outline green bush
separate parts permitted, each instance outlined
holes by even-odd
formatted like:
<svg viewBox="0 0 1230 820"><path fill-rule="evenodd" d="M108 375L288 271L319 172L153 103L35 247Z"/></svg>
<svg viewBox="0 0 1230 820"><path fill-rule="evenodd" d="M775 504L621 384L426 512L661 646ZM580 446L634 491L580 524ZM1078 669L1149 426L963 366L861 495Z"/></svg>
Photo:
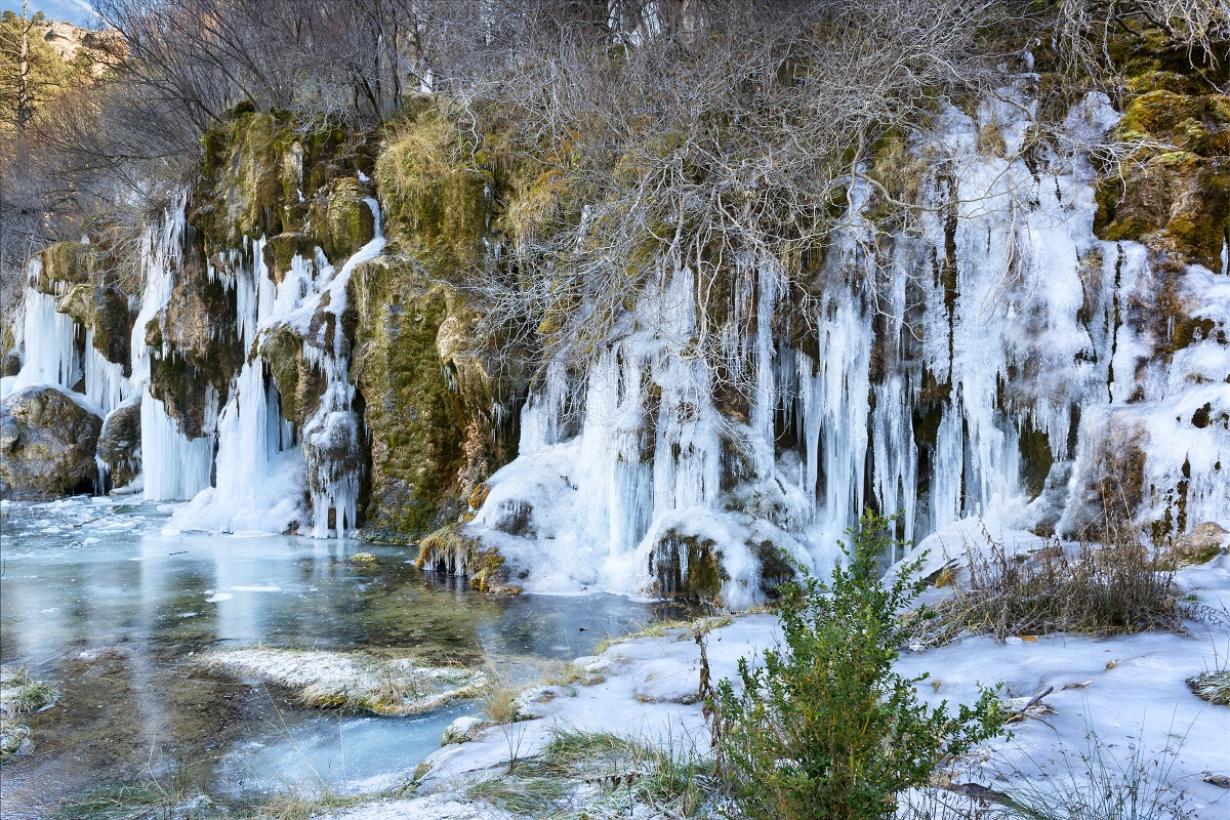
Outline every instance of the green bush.
<svg viewBox="0 0 1230 820"><path fill-rule="evenodd" d="M721 681L711 702L721 772L740 811L750 817L795 818L886 818L894 815L898 793L927 783L934 768L943 760L1001 733L1004 722L994 692L984 690L976 704L950 714L946 702L933 709L920 699L914 687L927 676L904 678L892 669L906 634L897 617L920 593L916 562L888 583L881 579L878 560L893 543L887 532L889 520L868 513L851 533L851 546L841 545L849 564L834 569L829 585L803 572L801 585L786 585L779 605L785 646L763 652L763 664L755 669L746 657L739 661L740 692L729 679Z"/></svg>

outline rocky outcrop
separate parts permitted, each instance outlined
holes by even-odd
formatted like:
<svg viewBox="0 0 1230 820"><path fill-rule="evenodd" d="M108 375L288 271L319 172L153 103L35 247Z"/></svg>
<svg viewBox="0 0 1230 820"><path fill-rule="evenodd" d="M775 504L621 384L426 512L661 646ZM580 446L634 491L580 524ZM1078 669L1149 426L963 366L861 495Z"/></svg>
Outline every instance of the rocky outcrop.
<svg viewBox="0 0 1230 820"><path fill-rule="evenodd" d="M131 326L136 314L129 309L129 301L126 294L112 286L83 283L74 285L61 295L57 304L58 311L72 317L92 334L92 345L106 360L120 365L124 368L125 376L129 374L131 363L130 343L131 339Z"/></svg>
<svg viewBox="0 0 1230 820"><path fill-rule="evenodd" d="M108 361L121 365L128 376L131 358L130 350L131 328L136 312L130 309L129 295L122 289L113 269L114 264L105 251L92 244L80 242L59 242L47 247L39 256L40 263L38 275L33 284L39 291L57 297L57 311L71 317L91 334L94 348Z"/></svg>
<svg viewBox="0 0 1230 820"><path fill-rule="evenodd" d="M166 307L146 328L146 342L151 352L150 392L162 401L185 435L195 438L205 434L209 418L225 402L232 378L242 364L245 352L238 340L235 318L236 294L217 276L211 273L196 248L189 248ZM227 258L215 258L215 270L228 271Z"/></svg>
<svg viewBox="0 0 1230 820"><path fill-rule="evenodd" d="M408 537L429 531L460 510L449 498L458 491L458 477L464 463L465 407L437 353L436 338L448 312L444 286L431 286L421 280L408 263L382 257L358 270L352 280L353 303L356 313L356 344L351 373L364 398L364 418L370 438L371 491L367 512L367 527L391 537Z"/></svg>
<svg viewBox="0 0 1230 820"><path fill-rule="evenodd" d="M140 449L141 401L138 396L112 411L103 422L98 438L97 453L98 460L104 465L107 480L112 487L123 487L132 482L141 471Z"/></svg>
<svg viewBox="0 0 1230 820"><path fill-rule="evenodd" d="M6 398L0 409L0 492L26 496L49 496L92 491L98 478L94 455L103 420L70 393L53 387L29 387Z"/></svg>

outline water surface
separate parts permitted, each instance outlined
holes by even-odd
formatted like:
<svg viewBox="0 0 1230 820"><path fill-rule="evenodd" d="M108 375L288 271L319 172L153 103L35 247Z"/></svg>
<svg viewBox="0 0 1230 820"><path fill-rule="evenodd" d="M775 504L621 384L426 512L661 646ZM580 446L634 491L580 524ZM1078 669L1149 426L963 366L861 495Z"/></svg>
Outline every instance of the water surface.
<svg viewBox="0 0 1230 820"><path fill-rule="evenodd" d="M181 800L204 794L219 810L258 802L279 791L299 794L363 792L403 784L452 719L478 707L466 702L410 719L302 710L284 694L259 684L207 674L198 667L199 653L252 645L339 650L391 648L420 655L425 662L493 666L508 676L529 675L546 660L567 660L590 651L597 641L679 612L614 596L491 598L416 570L411 549L342 540L321 541L287 536L237 537L201 533L163 534L170 507L111 498L79 498L39 504L4 501L0 545L0 660L52 685L59 695L54 706L30 718L34 751L3 763L4 817L35 817L72 814L81 799L115 793L167 794ZM373 566L349 560L357 551L376 555Z"/></svg>

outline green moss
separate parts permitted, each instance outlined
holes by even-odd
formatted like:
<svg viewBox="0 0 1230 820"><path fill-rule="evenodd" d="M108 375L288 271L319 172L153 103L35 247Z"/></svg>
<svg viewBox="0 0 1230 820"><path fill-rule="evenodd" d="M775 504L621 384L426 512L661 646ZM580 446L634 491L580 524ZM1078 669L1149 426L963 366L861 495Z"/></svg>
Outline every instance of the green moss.
<svg viewBox="0 0 1230 820"><path fill-rule="evenodd" d="M477 591L507 594L520 593L520 588L508 584L504 557L494 548L483 547L479 541L463 533L460 524L449 524L437 530L420 541L416 564L420 568L451 574L467 576L469 586Z"/></svg>
<svg viewBox="0 0 1230 820"><path fill-rule="evenodd" d="M77 242L57 242L44 249L41 255L42 270L36 285L40 291L53 295L57 294L57 285L90 283L100 264L100 256L97 250L89 244Z"/></svg>
<svg viewBox="0 0 1230 820"><path fill-rule="evenodd" d="M488 193L494 186L494 176L476 163L473 149L458 129L435 111L427 111L410 121L402 123L391 130L375 164L376 180L386 218L386 234L400 240L440 271L450 273L474 263L480 256L489 213Z"/></svg>
<svg viewBox="0 0 1230 820"><path fill-rule="evenodd" d="M1034 428L1027 419L1021 428L1019 436L1019 445L1021 457L1021 473L1022 485L1032 499L1040 494L1053 462L1053 456L1049 439L1045 432Z"/></svg>
<svg viewBox="0 0 1230 820"><path fill-rule="evenodd" d="M266 364L280 396L281 410L283 417L302 426L310 419L315 412L326 387L325 375L312 366L303 356L303 339L294 329L286 325L276 325L263 333L257 344L260 357Z"/></svg>
<svg viewBox="0 0 1230 820"><path fill-rule="evenodd" d="M409 263L382 258L357 270L351 281L351 302L356 312L356 351L352 371L365 401L365 423L371 436L372 490L367 512L368 523L378 529L390 529L412 538L439 525L442 516L453 507L459 472L466 458L462 446L466 418L459 396L453 391L435 345L440 328L449 311L444 287L428 285Z"/></svg>
<svg viewBox="0 0 1230 820"><path fill-rule="evenodd" d="M721 557L713 541L696 536L671 530L661 538L649 555L649 573L655 578L659 594L691 602L720 603L721 588L725 578L721 563Z"/></svg>
<svg viewBox="0 0 1230 820"><path fill-rule="evenodd" d="M329 181L354 177L359 166L370 165L362 156L366 145L363 136L340 129L304 130L289 115L243 112L204 135L202 173L190 204L190 219L213 247L228 248L241 246L243 238L303 232L312 200ZM328 219L319 221L317 243L327 245Z"/></svg>
<svg viewBox="0 0 1230 820"><path fill-rule="evenodd" d="M374 222L371 210L363 200L364 194L355 178L342 178L331 181L321 209L315 210L312 225L313 230L324 239L323 246L329 258L336 261L344 260L373 238L374 232Z"/></svg>

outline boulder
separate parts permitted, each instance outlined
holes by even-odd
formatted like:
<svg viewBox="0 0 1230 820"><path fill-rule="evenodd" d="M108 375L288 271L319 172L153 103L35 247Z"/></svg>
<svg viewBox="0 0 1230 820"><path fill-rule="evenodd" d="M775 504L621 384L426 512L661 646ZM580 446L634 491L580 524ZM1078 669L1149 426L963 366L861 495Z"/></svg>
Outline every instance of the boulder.
<svg viewBox="0 0 1230 820"><path fill-rule="evenodd" d="M120 487L130 484L141 471L140 435L141 417L141 401L139 397L135 397L114 410L107 416L102 425L97 444L97 457L105 466L112 487Z"/></svg>
<svg viewBox="0 0 1230 820"><path fill-rule="evenodd" d="M17 392L5 399L0 410L0 492L32 496L50 496L93 491L97 478L95 453L102 420L83 400L55 387L35 386Z"/></svg>
<svg viewBox="0 0 1230 820"><path fill-rule="evenodd" d="M1179 535L1174 541L1173 550L1174 556L1179 564L1184 565L1202 564L1214 559L1225 551L1230 543L1230 533L1216 522L1205 522L1197 525L1191 532Z"/></svg>

